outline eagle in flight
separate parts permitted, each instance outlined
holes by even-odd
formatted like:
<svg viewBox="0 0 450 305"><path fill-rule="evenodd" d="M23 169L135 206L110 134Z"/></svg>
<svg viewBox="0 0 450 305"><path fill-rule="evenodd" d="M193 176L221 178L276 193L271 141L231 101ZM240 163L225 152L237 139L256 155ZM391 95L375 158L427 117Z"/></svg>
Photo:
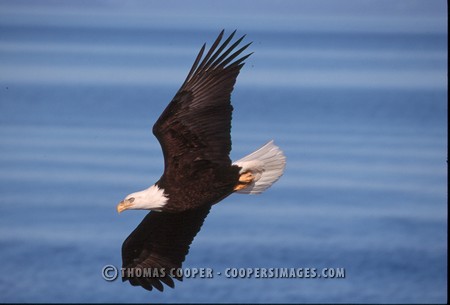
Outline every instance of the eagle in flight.
<svg viewBox="0 0 450 305"><path fill-rule="evenodd" d="M187 77L174 97L153 126L153 132L160 143L164 158L164 173L158 181L146 189L129 195L116 206L119 213L125 210L136 209L151 210L124 242L122 248L122 280L149 290L155 288L163 292L163 283L173 288L174 283L173 279L182 280L182 275L171 271L181 268L193 239L199 231L212 206L233 193L258 194L270 187L283 173L285 167L286 159L282 151L271 141L254 152L235 162L230 161L232 107L230 97L237 77L246 60L252 53L240 56L251 43L238 47L246 35L231 43L236 30L222 43L223 29L204 57L205 45L201 48Z"/></svg>

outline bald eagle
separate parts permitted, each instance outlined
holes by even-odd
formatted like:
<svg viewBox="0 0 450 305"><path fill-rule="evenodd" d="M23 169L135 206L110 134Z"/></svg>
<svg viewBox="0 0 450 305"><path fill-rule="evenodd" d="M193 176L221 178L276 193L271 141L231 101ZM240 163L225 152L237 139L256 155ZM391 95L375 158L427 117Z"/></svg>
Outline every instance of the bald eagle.
<svg viewBox="0 0 450 305"><path fill-rule="evenodd" d="M212 206L233 193L259 194L272 185L283 173L285 166L285 157L280 149L271 141L247 156L235 162L230 161L231 141L230 131L231 127L232 107L230 97L237 77L245 61L252 53L238 57L251 43L245 45L236 50L246 35L231 44L235 31L221 44L224 33L223 29L204 58L205 43L201 49L187 77L175 96L153 126L153 132L160 143L164 158L164 173L158 181L146 189L129 195L116 206L119 213L125 210L136 209L151 210L139 225L124 242L122 248L122 280L149 290L155 288L163 292L163 283L173 288L174 284L173 278L182 280L180 273L171 271L181 268L193 239L199 231Z"/></svg>

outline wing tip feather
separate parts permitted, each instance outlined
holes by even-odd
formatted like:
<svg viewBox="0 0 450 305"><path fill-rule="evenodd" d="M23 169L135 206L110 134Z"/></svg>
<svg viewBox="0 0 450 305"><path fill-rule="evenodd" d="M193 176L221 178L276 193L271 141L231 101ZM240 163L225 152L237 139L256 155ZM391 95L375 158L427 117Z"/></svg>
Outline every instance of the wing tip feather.
<svg viewBox="0 0 450 305"><path fill-rule="evenodd" d="M219 45L226 30L222 29L215 41L208 51L206 56L202 59L199 65L200 58L197 58L182 87L191 80L195 80L196 76L200 76L209 70L222 69L224 70L234 65L238 65L248 58L253 52L245 55L240 58L236 59L239 55L249 47L253 42L248 43L236 51L233 52L245 38L246 34L243 35L232 44L228 49L224 50L233 38L237 30L236 28L220 46ZM199 54L203 54L207 44L204 44Z"/></svg>

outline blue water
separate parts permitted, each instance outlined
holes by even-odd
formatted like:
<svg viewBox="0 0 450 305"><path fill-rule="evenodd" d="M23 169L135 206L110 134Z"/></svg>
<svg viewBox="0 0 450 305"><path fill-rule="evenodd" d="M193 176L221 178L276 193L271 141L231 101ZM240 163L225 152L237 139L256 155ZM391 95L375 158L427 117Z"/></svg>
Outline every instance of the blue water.
<svg viewBox="0 0 450 305"><path fill-rule="evenodd" d="M447 145L447 28L444 2L410 1L403 8L383 1L365 2L342 1L338 8L328 1L285 2L286 8L264 1L255 9L250 2L231 2L232 7L244 6L236 15L228 5L221 10L200 0L190 8L176 1L171 4L132 2L129 6L116 2L76 2L66 6L58 2L32 3L0 1L0 261L0 302L124 302L357 303L441 303L447 301ZM119 216L114 207L127 194L144 188L156 181L163 171L163 160L159 145L150 129L182 82L203 42L211 43L222 27L247 34L253 52L239 77L233 95L232 159L239 159L272 138L285 152L288 161L285 175L262 196L233 195L214 207L192 246L183 267L213 268L214 279L188 278L162 293L146 291L118 281L106 282L100 274L104 265L121 266L120 244L145 216L145 211L129 211ZM345 268L345 279L284 279L226 278L226 268Z"/></svg>

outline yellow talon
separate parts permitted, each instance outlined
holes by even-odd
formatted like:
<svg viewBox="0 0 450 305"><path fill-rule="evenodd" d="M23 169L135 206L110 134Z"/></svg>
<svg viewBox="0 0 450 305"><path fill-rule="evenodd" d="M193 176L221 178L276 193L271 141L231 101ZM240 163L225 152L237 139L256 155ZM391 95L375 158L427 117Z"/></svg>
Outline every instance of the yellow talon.
<svg viewBox="0 0 450 305"><path fill-rule="evenodd" d="M239 182L247 184L252 182L254 178L253 174L250 172L246 172L242 174L239 178Z"/></svg>
<svg viewBox="0 0 450 305"><path fill-rule="evenodd" d="M235 186L234 191L238 191L245 188L246 187L254 180L254 177L252 173L250 172L246 172L242 174L241 174L239 178L239 183Z"/></svg>

